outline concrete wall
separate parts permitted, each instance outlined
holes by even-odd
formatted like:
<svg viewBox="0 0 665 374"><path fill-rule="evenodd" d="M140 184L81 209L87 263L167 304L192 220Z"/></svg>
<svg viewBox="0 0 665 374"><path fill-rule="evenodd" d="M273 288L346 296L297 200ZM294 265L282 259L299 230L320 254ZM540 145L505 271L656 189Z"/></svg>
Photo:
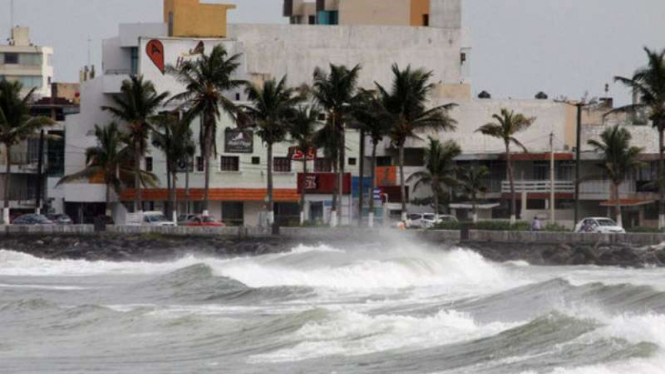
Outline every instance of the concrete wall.
<svg viewBox="0 0 665 374"><path fill-rule="evenodd" d="M461 30L443 30L431 28L422 28L387 26L325 26L277 25L238 25L229 25L229 37L243 43L248 73L268 74L280 78L287 74L290 84L295 86L305 83L311 83L313 72L316 67L326 68L330 63L351 66L361 63L363 68L358 86L372 88L375 81L385 85L390 83L392 77L391 64L396 63L403 67L410 65L434 71L433 82L459 83L461 79L460 54Z"/></svg>
<svg viewBox="0 0 665 374"><path fill-rule="evenodd" d="M227 11L235 8L235 5L220 4L200 3L199 0L164 0L164 23L169 23L170 14L173 14L173 32L171 36L180 37L226 37Z"/></svg>
<svg viewBox="0 0 665 374"><path fill-rule="evenodd" d="M430 26L445 29L458 29L462 27L462 0L430 0Z"/></svg>

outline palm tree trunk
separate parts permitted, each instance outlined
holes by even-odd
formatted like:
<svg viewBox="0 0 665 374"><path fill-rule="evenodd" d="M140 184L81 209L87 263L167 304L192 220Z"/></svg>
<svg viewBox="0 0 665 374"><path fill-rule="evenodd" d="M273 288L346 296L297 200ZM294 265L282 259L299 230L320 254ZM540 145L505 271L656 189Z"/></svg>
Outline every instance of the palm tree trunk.
<svg viewBox="0 0 665 374"><path fill-rule="evenodd" d="M306 214L306 203L307 181L308 172L307 169L307 149L305 149L304 153L303 164L303 180L301 196L300 209L301 209L300 216L300 223L302 227L307 219Z"/></svg>
<svg viewBox="0 0 665 374"><path fill-rule="evenodd" d="M338 191L339 185L337 181L339 177L338 170L338 157L332 157L331 160L333 170L333 174L335 177L335 182L333 188L332 205L330 221L330 227L336 227L338 223L337 218L338 218L337 213L339 201L338 200Z"/></svg>
<svg viewBox="0 0 665 374"><path fill-rule="evenodd" d="M437 184L435 185L433 185L433 193L434 207L434 211L437 216L439 215L439 191L438 182L433 182Z"/></svg>
<svg viewBox="0 0 665 374"><path fill-rule="evenodd" d="M372 186L369 198L369 226L370 228L374 227L374 192L376 189L376 175L375 177L376 169L376 157L377 143L373 143L372 149L371 170L371 184Z"/></svg>
<svg viewBox="0 0 665 374"><path fill-rule="evenodd" d="M407 217L406 192L405 180L404 169L404 145L403 143L399 145L399 158L400 184L401 197L402 215L402 221L406 221Z"/></svg>
<svg viewBox="0 0 665 374"><path fill-rule="evenodd" d="M10 194L9 194L11 186L10 180L11 174L11 146L5 144L6 158L6 172L4 180L4 199L3 220L4 224L10 224L10 211L9 204Z"/></svg>
<svg viewBox="0 0 665 374"><path fill-rule="evenodd" d="M506 154L508 175L510 184L511 195L510 214L510 220L511 224L516 224L516 199L514 179L514 173L512 165L512 160L509 143L506 143Z"/></svg>
<svg viewBox="0 0 665 374"><path fill-rule="evenodd" d="M473 222L474 224L477 223L478 218L477 213L477 197L475 193L473 193L472 196L472 206L473 218Z"/></svg>
<svg viewBox="0 0 665 374"><path fill-rule="evenodd" d="M191 213L191 209L190 208L191 204L190 191L190 171L189 171L191 160L189 155L187 155L186 158L186 166L185 187L185 211L187 214Z"/></svg>
<svg viewBox="0 0 665 374"><path fill-rule="evenodd" d="M363 225L363 211L364 189L364 168L365 146L365 134L364 130L360 130L360 146L359 169L359 207L358 218L359 226L362 227Z"/></svg>
<svg viewBox="0 0 665 374"><path fill-rule="evenodd" d="M267 163L268 161L267 170L267 205L266 207L268 223L269 226L273 226L275 221L274 216L274 207L273 194L274 190L273 181L273 144L268 142L267 147Z"/></svg>
<svg viewBox="0 0 665 374"><path fill-rule="evenodd" d="M111 188L109 183L106 183L106 194L105 199L106 197L105 204L105 215L108 217L112 216L112 213L110 207L110 199L111 201L110 192Z"/></svg>
<svg viewBox="0 0 665 374"><path fill-rule="evenodd" d="M659 229L661 230L665 229L665 161L665 146L664 142L665 138L665 123L661 123L661 126L659 126L659 161L658 176L659 184L658 182L659 190ZM661 121L665 122L665 119L661 120Z"/></svg>
<svg viewBox="0 0 665 374"><path fill-rule="evenodd" d="M135 193L136 191L134 208L135 212L142 212L143 210L142 192L141 179L140 175L141 171L142 156L141 151L141 139L135 139L134 144L134 151L135 173Z"/></svg>
<svg viewBox="0 0 665 374"><path fill-rule="evenodd" d="M173 201L172 196L173 192L171 180L171 170L172 170L170 157L168 156L169 150L166 153L166 169L167 185L168 195L167 200L165 205L166 211L165 217L172 217L172 213L174 208L171 203ZM168 137L167 139L167 145L168 143ZM169 148L169 145L166 146Z"/></svg>
<svg viewBox="0 0 665 374"><path fill-rule="evenodd" d="M619 199L619 193L620 183L613 183L613 195L615 202L615 212L617 224L619 227L623 227L622 223L621 204L621 203Z"/></svg>
<svg viewBox="0 0 665 374"><path fill-rule="evenodd" d="M177 173L175 169L172 172L172 184L173 192L174 192L172 196L172 215L174 223L178 222L177 221L178 210L177 203Z"/></svg>
<svg viewBox="0 0 665 374"><path fill-rule="evenodd" d="M343 210L344 185L345 163L345 154L346 156L345 147L345 135L344 126L341 124L340 135L339 165L338 188L339 199L338 197L339 206L337 211L339 224L342 224Z"/></svg>

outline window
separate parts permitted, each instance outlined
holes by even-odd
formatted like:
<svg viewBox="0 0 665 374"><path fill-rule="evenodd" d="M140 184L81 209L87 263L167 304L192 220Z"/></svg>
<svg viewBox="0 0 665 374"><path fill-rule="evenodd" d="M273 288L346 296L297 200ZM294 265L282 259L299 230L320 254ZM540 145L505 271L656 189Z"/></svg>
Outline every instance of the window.
<svg viewBox="0 0 665 374"><path fill-rule="evenodd" d="M19 62L19 55L16 53L4 53L4 64L18 64Z"/></svg>
<svg viewBox="0 0 665 374"><path fill-rule="evenodd" d="M380 157L377 157L376 162L377 167L385 167L392 166L392 158L389 156L384 156Z"/></svg>
<svg viewBox="0 0 665 374"><path fill-rule="evenodd" d="M260 165L260 159L261 161L260 157L252 157L252 161L251 159L252 165Z"/></svg>
<svg viewBox="0 0 665 374"><path fill-rule="evenodd" d="M573 181L574 179L575 163L571 161L565 161L559 163L557 169L557 180L564 181Z"/></svg>
<svg viewBox="0 0 665 374"><path fill-rule="evenodd" d="M429 26L429 14L423 14L423 26Z"/></svg>
<svg viewBox="0 0 665 374"><path fill-rule="evenodd" d="M131 50L131 70L133 75L134 75L138 74L139 66L139 58L138 47L132 47Z"/></svg>
<svg viewBox="0 0 665 374"><path fill-rule="evenodd" d="M174 16L173 12L169 12L168 17L168 34L169 36L173 36L174 30Z"/></svg>
<svg viewBox="0 0 665 374"><path fill-rule="evenodd" d="M549 162L534 162L533 167L533 179L539 181L549 180L550 179L549 172Z"/></svg>
<svg viewBox="0 0 665 374"><path fill-rule="evenodd" d="M197 169L195 169L199 172L203 172L204 170L204 161L203 157L198 156L197 158L196 156L196 163Z"/></svg>
<svg viewBox="0 0 665 374"><path fill-rule="evenodd" d="M349 158L348 161L349 166L355 166L357 163L357 159L355 158Z"/></svg>
<svg viewBox="0 0 665 374"><path fill-rule="evenodd" d="M275 157L273 161L274 167L274 171L277 172L291 172L291 161L289 158L283 157Z"/></svg>
<svg viewBox="0 0 665 374"><path fill-rule="evenodd" d="M309 25L315 25L316 23L316 17L314 15L310 15L308 18L308 21Z"/></svg>
<svg viewBox="0 0 665 374"><path fill-rule="evenodd" d="M317 172L331 172L332 170L332 164L330 159L322 158L318 158L315 160L314 171Z"/></svg>
<svg viewBox="0 0 665 374"><path fill-rule="evenodd" d="M36 88L40 89L41 88L43 84L43 80L41 76L20 76L22 77L18 77L17 81L18 81L26 88Z"/></svg>
<svg viewBox="0 0 665 374"><path fill-rule="evenodd" d="M18 64L24 65L35 66L41 66L43 61L42 54L32 53L20 53L22 54L18 54Z"/></svg>
<svg viewBox="0 0 665 374"><path fill-rule="evenodd" d="M235 99L236 101L240 101L241 97L240 93L236 93L235 95Z"/></svg>
<svg viewBox="0 0 665 374"><path fill-rule="evenodd" d="M527 200L527 209L530 210L545 210L546 208L546 200L536 199L538 200Z"/></svg>
<svg viewBox="0 0 665 374"><path fill-rule="evenodd" d="M145 171L150 172L154 171L153 170L153 158L151 157L146 157L145 160Z"/></svg>
<svg viewBox="0 0 665 374"><path fill-rule="evenodd" d="M239 157L235 156L222 156L221 159L221 171L239 171Z"/></svg>

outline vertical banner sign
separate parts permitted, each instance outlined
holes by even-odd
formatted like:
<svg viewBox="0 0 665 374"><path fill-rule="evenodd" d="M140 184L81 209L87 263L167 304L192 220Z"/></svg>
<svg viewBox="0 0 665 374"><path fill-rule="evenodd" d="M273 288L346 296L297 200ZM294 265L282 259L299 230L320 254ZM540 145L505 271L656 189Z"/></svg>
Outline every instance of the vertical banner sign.
<svg viewBox="0 0 665 374"><path fill-rule="evenodd" d="M165 62L164 47L161 41L157 40L152 40L147 43L146 50L147 55L150 59L160 71L163 75L165 71Z"/></svg>

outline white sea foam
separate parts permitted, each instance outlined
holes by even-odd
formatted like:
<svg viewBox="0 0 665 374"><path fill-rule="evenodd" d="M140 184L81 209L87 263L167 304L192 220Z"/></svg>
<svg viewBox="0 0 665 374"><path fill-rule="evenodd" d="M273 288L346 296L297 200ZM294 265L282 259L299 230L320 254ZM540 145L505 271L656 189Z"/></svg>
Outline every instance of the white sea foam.
<svg viewBox="0 0 665 374"><path fill-rule="evenodd" d="M495 323L479 325L468 315L451 310L441 312L433 316L421 318L397 315L388 315L370 316L365 314L343 310L331 313L330 319L308 323L293 335L286 338L287 341L301 341L295 347L250 357L249 362L254 363L298 361L320 357L336 355L352 356L403 348L421 349L473 339L490 336L515 326L515 324Z"/></svg>

